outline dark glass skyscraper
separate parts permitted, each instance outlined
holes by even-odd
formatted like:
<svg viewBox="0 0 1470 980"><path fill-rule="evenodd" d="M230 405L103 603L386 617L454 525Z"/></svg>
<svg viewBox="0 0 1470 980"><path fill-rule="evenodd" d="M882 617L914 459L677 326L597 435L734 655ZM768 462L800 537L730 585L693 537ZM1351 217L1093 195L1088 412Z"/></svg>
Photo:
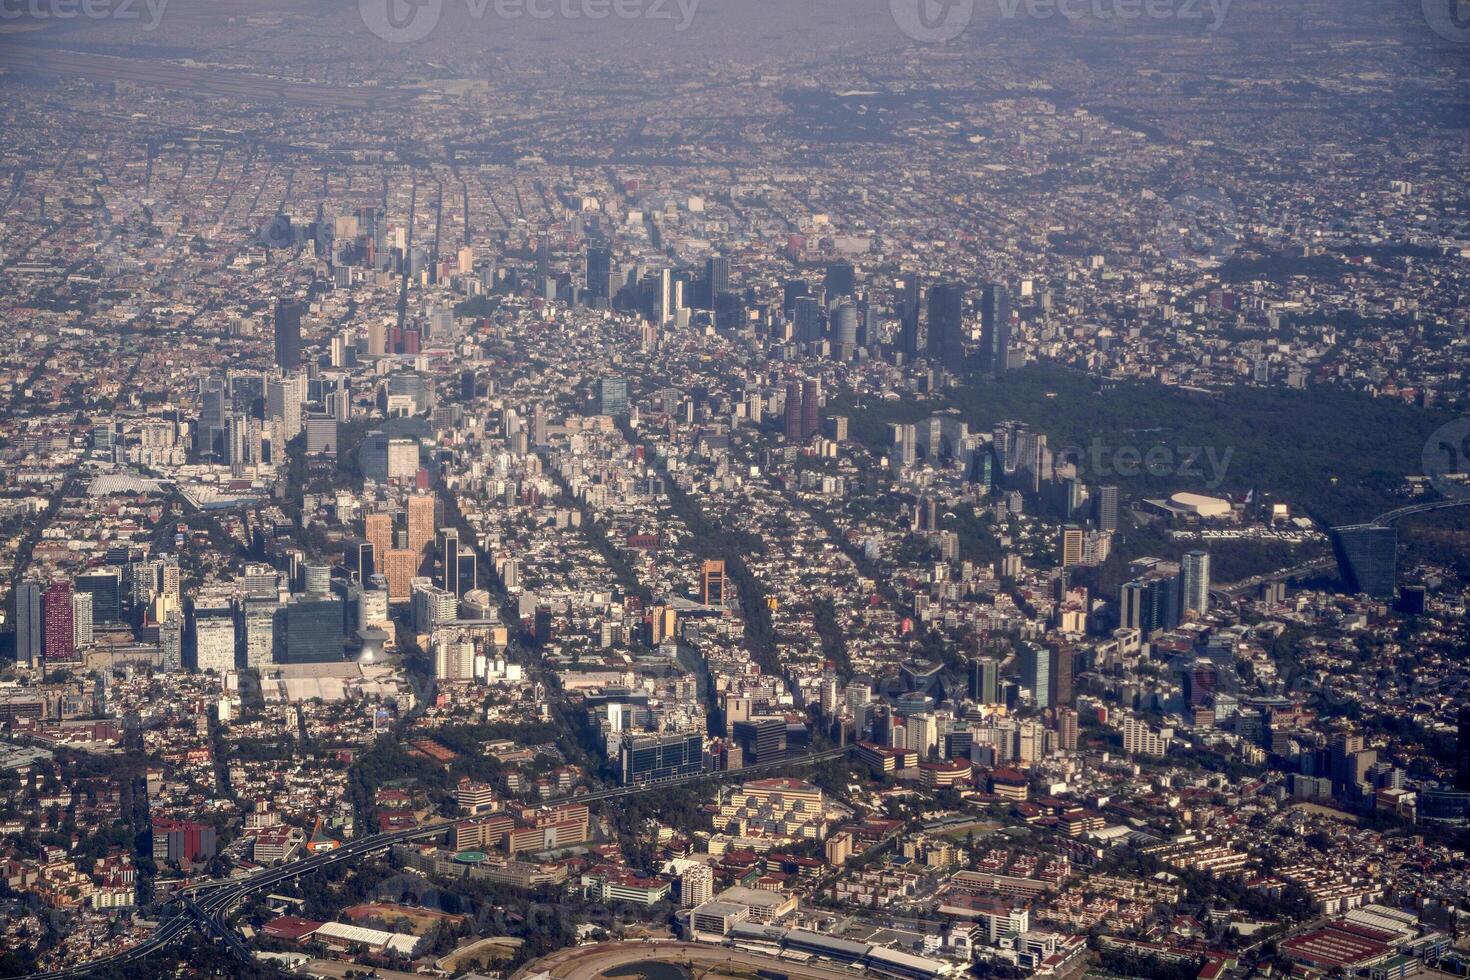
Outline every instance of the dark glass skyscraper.
<svg viewBox="0 0 1470 980"><path fill-rule="evenodd" d="M313 599L295 597L285 607L285 661L289 663L318 663L341 661L344 654L344 605L339 598Z"/></svg>
<svg viewBox="0 0 1470 980"><path fill-rule="evenodd" d="M300 367L302 342L301 333L302 305L277 298L274 317L275 363L284 371L292 371Z"/></svg>
<svg viewBox="0 0 1470 980"><path fill-rule="evenodd" d="M588 300L611 299L611 286L612 254L611 249L603 245L591 245L587 247L586 262L586 283Z"/></svg>
<svg viewBox="0 0 1470 980"><path fill-rule="evenodd" d="M729 291L729 261L727 257L722 255L715 255L707 259L705 281L708 292L708 308L713 309L718 296Z"/></svg>
<svg viewBox="0 0 1470 980"><path fill-rule="evenodd" d="M1007 355L1010 345L1010 306L1008 294L1003 284L989 283L983 287L981 298L981 365L985 370L1002 371L1007 368Z"/></svg>
<svg viewBox="0 0 1470 980"><path fill-rule="evenodd" d="M1393 526L1365 524L1333 528L1333 538L1342 575L1353 591L1382 599L1394 598L1396 586L1397 531Z"/></svg>
<svg viewBox="0 0 1470 980"><path fill-rule="evenodd" d="M928 357L956 367L964 356L962 323L964 288L958 284L946 283L931 287L928 294L928 326L927 349Z"/></svg>
<svg viewBox="0 0 1470 980"><path fill-rule="evenodd" d="M829 265L826 273L824 285L829 305L834 297L850 297L854 295L855 289L855 274L854 267L848 262L838 262Z"/></svg>
<svg viewBox="0 0 1470 980"><path fill-rule="evenodd" d="M16 642L16 660L18 664L36 665L43 657L43 588L40 582L27 579L17 583L15 588Z"/></svg>

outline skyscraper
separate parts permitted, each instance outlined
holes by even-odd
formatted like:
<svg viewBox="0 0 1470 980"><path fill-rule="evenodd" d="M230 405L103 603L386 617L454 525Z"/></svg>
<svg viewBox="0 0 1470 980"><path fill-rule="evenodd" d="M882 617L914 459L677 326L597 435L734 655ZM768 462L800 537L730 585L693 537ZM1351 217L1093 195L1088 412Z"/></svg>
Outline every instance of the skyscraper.
<svg viewBox="0 0 1470 980"><path fill-rule="evenodd" d="M799 381L788 381L786 386L784 410L784 426L786 439L791 442L800 441L802 426L802 387Z"/></svg>
<svg viewBox="0 0 1470 980"><path fill-rule="evenodd" d="M832 354L836 359L845 361L852 360L858 345L858 313L856 305L849 301L845 301L834 307L831 312Z"/></svg>
<svg viewBox="0 0 1470 980"><path fill-rule="evenodd" d="M391 515L381 512L367 514L364 519L364 537L371 546L373 555L373 572L382 572L383 557L393 548L393 524Z"/></svg>
<svg viewBox="0 0 1470 980"><path fill-rule="evenodd" d="M801 439L805 441L810 439L819 432L822 402L821 390L819 381L815 379L805 379L802 385Z"/></svg>
<svg viewBox="0 0 1470 980"><path fill-rule="evenodd" d="M836 262L828 266L826 273L824 285L828 304L832 302L835 297L852 297L855 291L855 275L854 268L849 262Z"/></svg>
<svg viewBox="0 0 1470 980"><path fill-rule="evenodd" d="M73 662L78 659L76 655L73 617L72 586L68 580L59 579L54 581L46 588L43 598L44 626L44 655L46 663L61 662Z"/></svg>
<svg viewBox="0 0 1470 980"><path fill-rule="evenodd" d="M344 612L342 600L336 598L295 597L285 606L285 628L284 661L288 663L319 663L343 660L344 646Z"/></svg>
<svg viewBox="0 0 1470 980"><path fill-rule="evenodd" d="M18 664L36 666L44 655L43 587L41 583L28 578L17 583L15 590L16 618L16 659Z"/></svg>
<svg viewBox="0 0 1470 980"><path fill-rule="evenodd" d="M725 579L726 569L724 560L707 560L702 564L701 575L701 600L704 605L723 606L726 600L725 589Z"/></svg>
<svg viewBox="0 0 1470 980"><path fill-rule="evenodd" d="M1355 592L1382 599L1393 598L1396 588L1397 531L1392 525L1363 524L1333 528L1333 539L1342 575Z"/></svg>
<svg viewBox="0 0 1470 980"><path fill-rule="evenodd" d="M1052 694L1051 671L1053 655L1051 650L1039 644L1023 640L1019 656L1022 685L1030 690L1033 704L1038 708L1050 707Z"/></svg>
<svg viewBox="0 0 1470 980"><path fill-rule="evenodd" d="M216 453L223 440L229 412L229 403L225 380L217 378L202 378L200 384L200 411L198 428L195 434L195 449L202 457Z"/></svg>
<svg viewBox="0 0 1470 980"><path fill-rule="evenodd" d="M729 292L729 261L727 257L722 255L714 255L706 260L706 282L709 295L709 307L713 309L717 298L722 294Z"/></svg>
<svg viewBox="0 0 1470 980"><path fill-rule="evenodd" d="M628 396L628 381L621 377L604 377L598 381L598 409L600 414L616 417L623 417L629 415Z"/></svg>
<svg viewBox="0 0 1470 980"><path fill-rule="evenodd" d="M964 356L962 315L963 311L964 289L960 284L946 283L931 287L928 294L928 325L927 352L929 357L953 368L958 368Z"/></svg>
<svg viewBox="0 0 1470 980"><path fill-rule="evenodd" d="M999 700L999 663L992 658L985 657L972 660L970 664L969 689L969 698L981 704L996 704Z"/></svg>
<svg viewBox="0 0 1470 980"><path fill-rule="evenodd" d="M1192 550L1184 554L1181 564L1181 574L1182 612L1202 615L1208 611L1210 586L1210 557L1207 551L1200 550Z"/></svg>
<svg viewBox="0 0 1470 980"><path fill-rule="evenodd" d="M1061 529L1059 542L1060 564L1064 568L1081 563L1083 559L1084 543L1084 536L1083 529L1076 525L1066 525Z"/></svg>
<svg viewBox="0 0 1470 980"><path fill-rule="evenodd" d="M275 305L274 322L275 364L284 371L293 371L300 367L302 342L301 335L302 304L278 298Z"/></svg>
<svg viewBox="0 0 1470 980"><path fill-rule="evenodd" d="M415 493L408 498L407 511L408 548L422 556L434 539L436 524L436 498L430 493Z"/></svg>
<svg viewBox="0 0 1470 980"><path fill-rule="evenodd" d="M1010 302L1005 286L998 283L988 283L983 288L981 298L981 366L987 370L998 372L1007 369L1007 355L1010 345Z"/></svg>
<svg viewBox="0 0 1470 980"><path fill-rule="evenodd" d="M1072 704L1074 697L1074 652L1070 647L1062 645L1048 651L1050 658L1048 705L1053 708Z"/></svg>
<svg viewBox="0 0 1470 980"><path fill-rule="evenodd" d="M1098 530L1108 533L1115 533L1117 529L1118 518L1119 488L1115 485L1106 485L1098 488L1094 503L1095 512L1094 519Z"/></svg>
<svg viewBox="0 0 1470 980"><path fill-rule="evenodd" d="M441 585L445 591L458 595L459 583L459 565L460 545L458 529L452 527L440 528L440 547Z"/></svg>
<svg viewBox="0 0 1470 980"><path fill-rule="evenodd" d="M601 299L611 300L612 268L612 250L604 245L589 245L586 254L586 287L589 301Z"/></svg>
<svg viewBox="0 0 1470 980"><path fill-rule="evenodd" d="M73 641L75 650L79 652L93 645L94 635L93 596L86 592L73 592L72 599Z"/></svg>
<svg viewBox="0 0 1470 980"><path fill-rule="evenodd" d="M921 286L918 274L910 274L904 279L898 312L901 323L896 342L896 348L906 361L917 357L919 352L919 321L921 301Z"/></svg>

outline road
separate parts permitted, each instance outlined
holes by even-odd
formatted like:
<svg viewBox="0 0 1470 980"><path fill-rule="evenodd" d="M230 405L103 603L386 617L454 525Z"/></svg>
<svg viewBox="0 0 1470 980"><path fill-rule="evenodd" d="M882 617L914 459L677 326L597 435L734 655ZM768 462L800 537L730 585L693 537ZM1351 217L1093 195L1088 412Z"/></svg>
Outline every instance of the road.
<svg viewBox="0 0 1470 980"><path fill-rule="evenodd" d="M430 839L446 833L455 821L441 819L418 827L361 838L330 851L296 860L237 879L219 879L182 890L183 910L167 917L151 937L125 952L62 970L32 975L33 980L59 980L82 977L104 968L125 966L160 950L200 926L216 936L236 954L249 959L250 951L227 921L228 913L247 897L335 864L352 860L403 843ZM707 773L585 793L577 793L544 801L539 805L550 806L571 802L587 803L607 801L702 781L744 778L766 770L805 765L837 758L852 750L849 746L734 770Z"/></svg>
<svg viewBox="0 0 1470 980"><path fill-rule="evenodd" d="M641 962L662 961L715 971L725 968L725 975L754 973L757 969L766 969L785 974L793 980L852 980L861 973L818 963L802 963L721 946L670 941L640 942L602 943L563 949L525 965L514 975L513 980L524 980L545 972L555 980L590 980L618 967Z"/></svg>
<svg viewBox="0 0 1470 980"><path fill-rule="evenodd" d="M1231 584L1218 586L1211 590L1212 596L1216 601L1226 602L1271 581L1281 581L1331 569L1337 566L1336 558L1329 556L1276 572L1257 576ZM1368 523L1379 526L1388 526L1407 516L1470 505L1470 497L1413 504L1387 511L1375 517Z"/></svg>

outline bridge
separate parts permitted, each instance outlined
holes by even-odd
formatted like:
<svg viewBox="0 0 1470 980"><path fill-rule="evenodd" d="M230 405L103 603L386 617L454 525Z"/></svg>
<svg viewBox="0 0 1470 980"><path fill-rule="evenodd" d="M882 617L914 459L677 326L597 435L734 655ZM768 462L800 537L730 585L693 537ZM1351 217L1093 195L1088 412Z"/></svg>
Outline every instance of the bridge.
<svg viewBox="0 0 1470 980"><path fill-rule="evenodd" d="M182 910L169 915L147 940L120 953L61 970L31 975L33 980L72 980L106 968L127 966L165 948L199 927L218 938L229 951L243 958L250 958L250 950L226 920L230 911L249 896L341 862L351 861L398 844L430 839L445 834L459 821L440 818L417 827L368 836L346 843L342 847L292 861L239 878L210 881L180 891ZM809 765L838 758L853 750L850 745L731 770L713 771L564 796L541 801L536 806L554 806L559 804L603 802L699 782L744 779L764 771Z"/></svg>

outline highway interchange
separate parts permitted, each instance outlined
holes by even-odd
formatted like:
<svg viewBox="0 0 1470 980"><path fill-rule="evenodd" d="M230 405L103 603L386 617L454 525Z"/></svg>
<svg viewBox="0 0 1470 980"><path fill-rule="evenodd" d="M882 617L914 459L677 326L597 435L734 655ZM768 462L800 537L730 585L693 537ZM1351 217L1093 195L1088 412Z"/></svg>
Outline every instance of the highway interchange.
<svg viewBox="0 0 1470 980"><path fill-rule="evenodd" d="M65 980L87 976L103 969L130 965L166 947L200 926L217 937L235 954L248 959L251 952L227 920L228 912L249 896L340 862L354 860L397 844L434 838L447 832L455 822L436 817L436 821L413 828L363 837L334 849L263 870L242 878L212 881L181 890L180 909L171 913L147 940L120 953L65 969L32 975L33 980ZM618 799L669 787L709 780L742 779L766 770L806 765L838 758L852 748L847 746L729 771L712 772L578 794L545 801L542 806L570 802L592 803Z"/></svg>

